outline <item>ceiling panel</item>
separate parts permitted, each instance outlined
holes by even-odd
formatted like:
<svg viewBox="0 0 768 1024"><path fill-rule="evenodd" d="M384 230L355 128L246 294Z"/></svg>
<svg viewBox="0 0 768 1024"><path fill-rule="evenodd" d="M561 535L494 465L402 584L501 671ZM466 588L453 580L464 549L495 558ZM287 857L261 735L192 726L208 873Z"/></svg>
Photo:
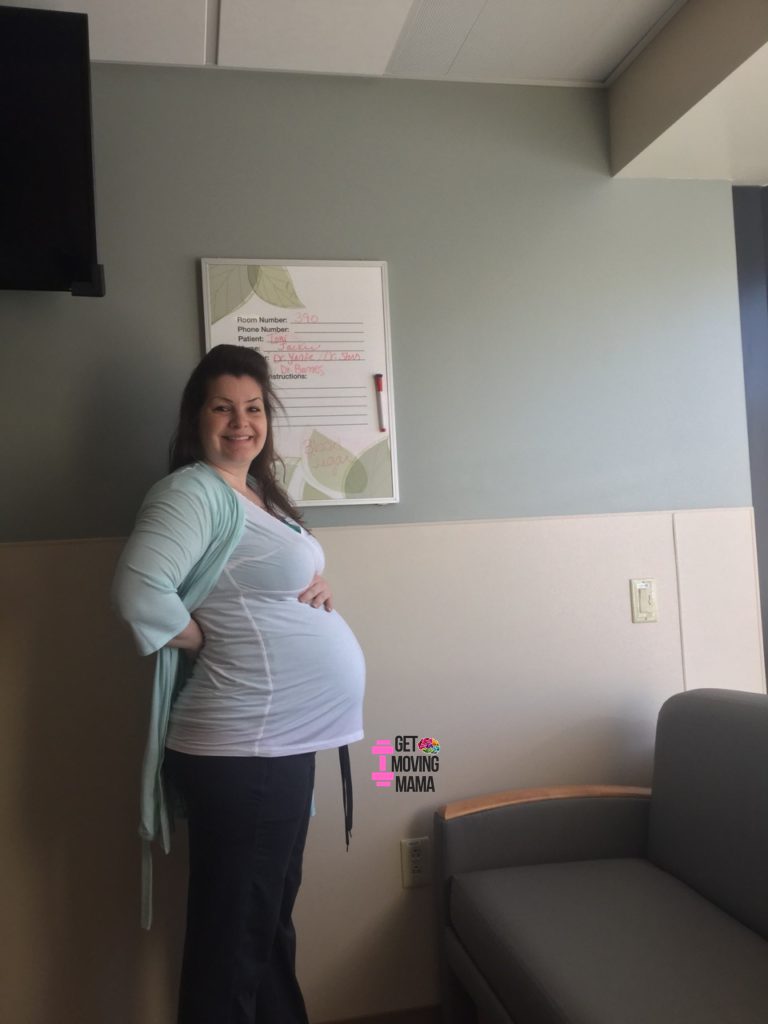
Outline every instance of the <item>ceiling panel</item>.
<svg viewBox="0 0 768 1024"><path fill-rule="evenodd" d="M138 63L184 64L192 65L205 63L206 0L14 0L13 6L84 13L89 17L90 54L92 60Z"/></svg>
<svg viewBox="0 0 768 1024"><path fill-rule="evenodd" d="M449 72L455 58L488 0L418 0L414 4L386 70L387 75L422 78L441 78Z"/></svg>
<svg viewBox="0 0 768 1024"><path fill-rule="evenodd" d="M594 84L602 83L645 34L670 10L681 7L680 0L578 0L572 3L561 0L488 0L457 56L447 77L453 80L506 82L537 81Z"/></svg>
<svg viewBox="0 0 768 1024"><path fill-rule="evenodd" d="M84 11L89 17L93 60L194 65L217 59L221 66L277 70L498 82L601 82L667 10L679 8L686 0L15 0L19 6Z"/></svg>
<svg viewBox="0 0 768 1024"><path fill-rule="evenodd" d="M382 75L412 6L412 0L258 0L221 0L218 63L223 66L348 74Z"/></svg>

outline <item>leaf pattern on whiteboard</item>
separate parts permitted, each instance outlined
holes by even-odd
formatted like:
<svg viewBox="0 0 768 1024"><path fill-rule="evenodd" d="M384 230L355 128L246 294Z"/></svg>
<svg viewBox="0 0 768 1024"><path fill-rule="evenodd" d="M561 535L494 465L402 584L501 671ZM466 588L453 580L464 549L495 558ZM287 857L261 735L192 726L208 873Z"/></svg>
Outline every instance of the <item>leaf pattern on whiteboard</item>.
<svg viewBox="0 0 768 1024"><path fill-rule="evenodd" d="M334 440L315 429L306 444L304 460L309 474L319 486L339 493L343 492L343 482L351 464L355 461L355 456L344 447Z"/></svg>
<svg viewBox="0 0 768 1024"><path fill-rule="evenodd" d="M300 464L300 459L296 457L287 457L281 460L282 464L278 462L275 467L276 478L283 489L289 490L291 482L296 470Z"/></svg>
<svg viewBox="0 0 768 1024"><path fill-rule="evenodd" d="M251 296L253 291L247 268L242 265L214 264L209 267L209 273L211 304L211 325L241 307Z"/></svg>
<svg viewBox="0 0 768 1024"><path fill-rule="evenodd" d="M327 494L316 489L310 484L305 482L301 500L307 501L324 500L328 500L330 496Z"/></svg>
<svg viewBox="0 0 768 1024"><path fill-rule="evenodd" d="M305 308L303 304L296 293L290 273L285 267L266 265L249 265L247 269L248 278L253 291L260 299L269 304L283 308Z"/></svg>
<svg viewBox="0 0 768 1024"><path fill-rule="evenodd" d="M385 439L376 443L361 454L349 468L344 479L343 488L345 496L349 498L378 498L391 497L393 493L390 449L389 440Z"/></svg>

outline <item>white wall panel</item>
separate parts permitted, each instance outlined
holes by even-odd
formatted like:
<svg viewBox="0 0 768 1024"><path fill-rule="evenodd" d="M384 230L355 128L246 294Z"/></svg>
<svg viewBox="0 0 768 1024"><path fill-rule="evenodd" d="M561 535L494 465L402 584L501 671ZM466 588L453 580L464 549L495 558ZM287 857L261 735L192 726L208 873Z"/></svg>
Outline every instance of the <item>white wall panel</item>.
<svg viewBox="0 0 768 1024"><path fill-rule="evenodd" d="M337 752L318 755L317 815L311 824L297 916L300 974L312 1021L321 1022L437 1003L432 890L400 888L399 839L430 833L433 811L443 802L500 788L553 783L648 783L655 722L661 702L684 686L673 524L675 528L688 684L762 686L756 662L760 644L750 510L719 510L318 529L338 606L361 641L368 662L365 741L351 747L356 820L349 853L345 852ZM123 1024L172 1020L181 949L186 868L184 827L178 829L170 858L156 856L155 925L148 936L138 929L140 849L136 829L138 779L148 711L152 659L140 659L107 605L109 582L120 540L0 545L0 644L3 678L0 724L0 790L6 876L17 880L3 910L10 1020L64 1024L98 1024L119 1004ZM372 742L399 734L435 735L442 745L434 794L377 790L370 781ZM631 625L628 579L648 575L659 581L659 623ZM721 598L716 615L707 595L713 581Z"/></svg>
<svg viewBox="0 0 768 1024"><path fill-rule="evenodd" d="M761 692L766 689L762 642L759 594L756 569L754 521L752 509L722 509L718 510L676 512L674 521L680 588L680 609L686 680L686 688L717 687Z"/></svg>
<svg viewBox="0 0 768 1024"><path fill-rule="evenodd" d="M299 904L300 964L314 1020L434 1003L436 987L431 929L431 894L426 890L402 891L399 878L398 839L430 832L434 807L455 798L513 786L582 782L647 783L649 778L656 713L666 697L684 688L671 512L633 515L548 518L319 530L339 606L359 637L367 656L366 741L353 747L356 823L350 854L344 854L335 756L321 756L318 790L319 813L311 829L306 867L306 885ZM376 790L370 782L372 741L400 733L436 736L443 745L435 795ZM660 616L657 624L631 624L628 579L647 576L658 580ZM752 607L755 565L749 548L738 551L740 588L734 590L728 613L733 620ZM339 918L344 922L334 943L327 943L326 922ZM711 532L730 529L730 521L715 517Z"/></svg>
<svg viewBox="0 0 768 1024"><path fill-rule="evenodd" d="M359 637L367 656L366 741L352 747L356 821L350 854L344 853L337 763L331 752L319 758L318 813L310 831L305 885L298 908L301 970L313 1018L318 1021L436 1002L437 993L431 928L432 898L429 890L403 891L399 883L398 839L428 833L436 804L506 787L578 782L649 783L656 714L664 699L685 688L677 586L687 595L719 564L730 567L717 627L705 601L685 603L689 685L734 685L761 690L760 628L756 610L756 570L748 508L679 514L684 550L676 567L672 513L531 519L318 530L339 607ZM376 790L370 782L372 741L400 733L434 734L443 745L435 795ZM659 623L634 625L630 618L629 578L652 577L658 581ZM327 923L338 918L344 922L332 944L327 941ZM703 672L707 659L721 670Z"/></svg>

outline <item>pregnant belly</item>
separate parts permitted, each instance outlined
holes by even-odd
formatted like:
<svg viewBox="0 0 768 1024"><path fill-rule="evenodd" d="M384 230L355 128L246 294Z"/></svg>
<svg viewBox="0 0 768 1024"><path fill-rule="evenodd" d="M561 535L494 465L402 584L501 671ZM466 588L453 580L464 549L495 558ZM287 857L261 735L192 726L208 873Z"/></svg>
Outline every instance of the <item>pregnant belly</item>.
<svg viewBox="0 0 768 1024"><path fill-rule="evenodd" d="M261 634L268 661L274 672L289 685L292 679L297 687L311 684L336 690L355 689L364 684L365 666L362 651L353 633L343 618L336 612L328 612L303 605L301 615L291 615L288 621L274 628L264 628Z"/></svg>
<svg viewBox="0 0 768 1024"><path fill-rule="evenodd" d="M296 602L275 602L267 609L250 607L247 621L237 616L197 614L207 640L172 711L170 745L193 752L205 748L206 752L280 755L340 745L362 737L362 706L365 684L365 657L354 635L342 616Z"/></svg>
<svg viewBox="0 0 768 1024"><path fill-rule="evenodd" d="M191 675L193 679L203 676L218 677L221 685L273 690L278 686L296 695L303 689L310 696L321 688L336 692L362 690L365 676L365 665L362 651L351 629L337 612L327 612L293 600L249 607L246 618L224 615L214 617L198 616L207 641Z"/></svg>

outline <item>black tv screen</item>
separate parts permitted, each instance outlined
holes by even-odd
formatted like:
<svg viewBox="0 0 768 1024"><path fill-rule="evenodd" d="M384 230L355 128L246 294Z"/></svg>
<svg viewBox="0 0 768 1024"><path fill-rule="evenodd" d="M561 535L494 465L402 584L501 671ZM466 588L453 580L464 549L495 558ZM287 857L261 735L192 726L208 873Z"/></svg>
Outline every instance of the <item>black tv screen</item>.
<svg viewBox="0 0 768 1024"><path fill-rule="evenodd" d="M104 295L103 269L97 261L91 134L90 74L87 15L8 7L0 7L0 260L0 289L67 291L81 295Z"/></svg>

